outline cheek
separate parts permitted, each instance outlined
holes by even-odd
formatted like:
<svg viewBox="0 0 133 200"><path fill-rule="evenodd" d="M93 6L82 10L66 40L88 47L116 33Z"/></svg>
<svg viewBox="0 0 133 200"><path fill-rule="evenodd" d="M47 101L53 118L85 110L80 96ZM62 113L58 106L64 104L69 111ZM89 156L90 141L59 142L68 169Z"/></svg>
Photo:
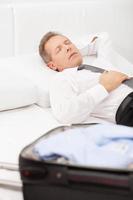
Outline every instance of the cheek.
<svg viewBox="0 0 133 200"><path fill-rule="evenodd" d="M63 53L61 53L53 57L53 60L57 65L61 65L66 62L67 58Z"/></svg>
<svg viewBox="0 0 133 200"><path fill-rule="evenodd" d="M57 60L64 61L68 60L68 57L66 53L65 52L61 52L57 57Z"/></svg>

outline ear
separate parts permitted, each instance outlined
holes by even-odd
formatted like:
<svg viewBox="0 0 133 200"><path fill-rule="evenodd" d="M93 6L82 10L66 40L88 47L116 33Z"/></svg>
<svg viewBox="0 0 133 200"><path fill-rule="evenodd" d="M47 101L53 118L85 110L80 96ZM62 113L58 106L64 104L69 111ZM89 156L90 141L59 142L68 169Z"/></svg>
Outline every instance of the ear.
<svg viewBox="0 0 133 200"><path fill-rule="evenodd" d="M51 69L55 71L57 70L57 68L53 61L49 61L51 62L47 63L47 66Z"/></svg>

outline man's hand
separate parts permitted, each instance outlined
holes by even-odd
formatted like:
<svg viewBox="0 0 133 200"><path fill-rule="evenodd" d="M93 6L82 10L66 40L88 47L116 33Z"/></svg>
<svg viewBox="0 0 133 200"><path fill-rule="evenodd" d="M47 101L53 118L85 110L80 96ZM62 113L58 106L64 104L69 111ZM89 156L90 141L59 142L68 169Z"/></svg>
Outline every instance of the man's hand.
<svg viewBox="0 0 133 200"><path fill-rule="evenodd" d="M120 72L114 71L106 71L102 73L100 77L99 83L104 86L105 89L109 92L110 92L115 89L119 86L120 86L123 81L129 79L129 77L125 74Z"/></svg>

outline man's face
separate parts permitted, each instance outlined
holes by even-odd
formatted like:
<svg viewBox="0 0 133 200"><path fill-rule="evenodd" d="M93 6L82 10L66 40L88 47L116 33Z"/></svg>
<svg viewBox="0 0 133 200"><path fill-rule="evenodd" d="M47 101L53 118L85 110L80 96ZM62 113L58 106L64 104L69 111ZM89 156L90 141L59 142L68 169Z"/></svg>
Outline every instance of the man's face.
<svg viewBox="0 0 133 200"><path fill-rule="evenodd" d="M66 37L61 35L57 35L50 38L45 45L45 49L51 57L51 60L48 64L48 65L51 69L61 71L66 68L76 67L82 63L82 57L79 51L75 45Z"/></svg>

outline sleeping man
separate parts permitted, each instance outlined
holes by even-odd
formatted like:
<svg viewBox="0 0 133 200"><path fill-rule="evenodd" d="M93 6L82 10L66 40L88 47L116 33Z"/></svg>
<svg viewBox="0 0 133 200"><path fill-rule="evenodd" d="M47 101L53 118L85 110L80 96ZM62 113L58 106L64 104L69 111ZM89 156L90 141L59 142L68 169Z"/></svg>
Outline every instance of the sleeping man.
<svg viewBox="0 0 133 200"><path fill-rule="evenodd" d="M106 121L129 126L133 126L133 90L131 86L126 85L126 82L133 80L126 75L120 72L111 70L109 71L97 72L97 73L91 70L86 70L82 64L83 63L83 59L81 54L77 47L64 35L53 32L48 32L42 39L39 46L39 51L40 55L49 68L58 72L55 76L51 84L50 89L50 100L53 113L57 120L63 123L69 123L71 124L82 123L86 121L91 117L95 117ZM98 40L97 37L92 40Z"/></svg>

